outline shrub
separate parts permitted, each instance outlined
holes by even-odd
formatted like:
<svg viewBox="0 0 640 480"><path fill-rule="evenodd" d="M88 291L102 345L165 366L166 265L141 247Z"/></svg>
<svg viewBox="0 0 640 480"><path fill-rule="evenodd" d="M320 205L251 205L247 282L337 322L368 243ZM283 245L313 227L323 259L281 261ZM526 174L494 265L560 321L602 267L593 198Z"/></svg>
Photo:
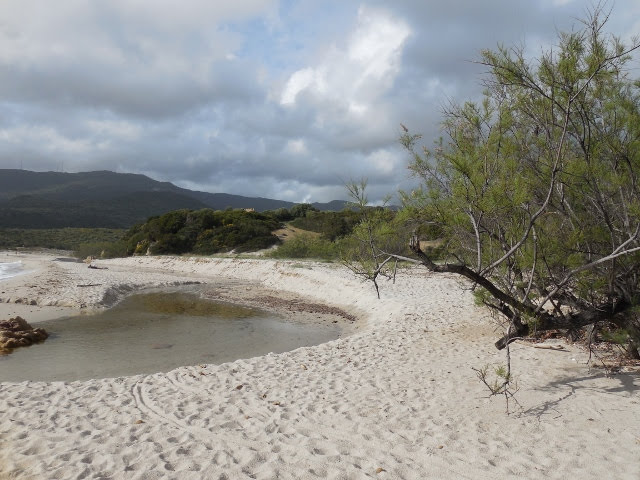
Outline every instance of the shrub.
<svg viewBox="0 0 640 480"><path fill-rule="evenodd" d="M312 258L326 260L334 260L339 258L339 244L319 237L307 234L302 234L284 243L268 254L273 258Z"/></svg>
<svg viewBox="0 0 640 480"><path fill-rule="evenodd" d="M126 237L127 250L129 254L144 254L148 246L152 254L179 254L191 252L205 255L230 251L243 252L265 248L277 243L278 239L271 232L279 227L280 223L271 216L240 210L215 211L210 209L204 209L197 211L180 210L157 217L150 218L146 223L135 226L128 233Z"/></svg>
<svg viewBox="0 0 640 480"><path fill-rule="evenodd" d="M83 259L89 256L99 258L108 258L123 257L127 255L127 244L119 240L119 242L97 242L80 244L74 253L75 257Z"/></svg>

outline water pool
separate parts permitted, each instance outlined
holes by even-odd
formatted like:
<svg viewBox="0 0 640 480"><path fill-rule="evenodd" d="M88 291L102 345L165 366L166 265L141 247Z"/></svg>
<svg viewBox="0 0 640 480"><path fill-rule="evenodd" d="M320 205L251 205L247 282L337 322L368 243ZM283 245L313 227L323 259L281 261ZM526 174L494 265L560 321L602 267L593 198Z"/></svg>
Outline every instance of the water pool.
<svg viewBox="0 0 640 480"><path fill-rule="evenodd" d="M0 357L0 381L16 381L33 380L54 381L58 380L71 381L167 371L180 366L207 363L218 364L238 359L288 351L299 347L319 344L338 338L341 329L336 326L299 324L257 309L202 299L198 294L181 291L165 291L132 295L111 309L97 314L63 318L37 323L38 327L45 328L50 336L44 343L16 350L11 354Z"/></svg>

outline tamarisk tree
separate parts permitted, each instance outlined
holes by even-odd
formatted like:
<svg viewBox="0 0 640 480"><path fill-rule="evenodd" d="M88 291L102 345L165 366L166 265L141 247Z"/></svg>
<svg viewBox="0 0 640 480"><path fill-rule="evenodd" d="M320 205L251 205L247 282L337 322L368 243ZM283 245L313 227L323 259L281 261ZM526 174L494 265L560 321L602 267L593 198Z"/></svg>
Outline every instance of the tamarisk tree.
<svg viewBox="0 0 640 480"><path fill-rule="evenodd" d="M429 149L420 146L420 136L412 134L403 126L402 143L411 154L410 171L421 180L422 188L404 195L405 213L419 223L425 219L439 227L447 261L435 263L415 237L411 243L414 260L434 272L453 272L474 282L477 299L507 319L510 329L495 345L503 349L514 338L553 328L573 332L582 327L610 321L628 336L628 353L637 356L640 337L640 85L629 78L626 69L639 43L626 48L617 37L604 33L607 16L599 7L591 12L578 31L559 34L559 44L528 62L522 48L502 48L482 52L481 63L489 69L482 102L447 106L443 122L444 137ZM380 250L375 254L397 257L394 253Z"/></svg>
<svg viewBox="0 0 640 480"><path fill-rule="evenodd" d="M402 229L393 221L394 215L385 207L389 199L385 199L383 206L375 207L368 206L368 199L366 195L367 180L363 179L359 182L351 181L345 185L352 200L350 207L359 212L360 220L347 239L345 247L341 252L341 258L342 264L351 270L355 275L372 282L375 288L378 298L380 298L378 278L395 279L399 254L391 255L384 252L402 252Z"/></svg>

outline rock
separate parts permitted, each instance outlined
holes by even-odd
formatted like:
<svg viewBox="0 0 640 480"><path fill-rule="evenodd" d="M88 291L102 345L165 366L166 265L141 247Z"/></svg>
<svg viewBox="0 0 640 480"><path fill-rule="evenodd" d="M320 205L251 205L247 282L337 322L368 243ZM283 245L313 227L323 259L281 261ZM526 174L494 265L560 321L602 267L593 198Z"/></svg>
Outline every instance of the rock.
<svg viewBox="0 0 640 480"><path fill-rule="evenodd" d="M7 320L0 320L0 350L12 349L24 346L28 346L43 341L48 337L48 333L43 328L33 328L22 318L18 316Z"/></svg>

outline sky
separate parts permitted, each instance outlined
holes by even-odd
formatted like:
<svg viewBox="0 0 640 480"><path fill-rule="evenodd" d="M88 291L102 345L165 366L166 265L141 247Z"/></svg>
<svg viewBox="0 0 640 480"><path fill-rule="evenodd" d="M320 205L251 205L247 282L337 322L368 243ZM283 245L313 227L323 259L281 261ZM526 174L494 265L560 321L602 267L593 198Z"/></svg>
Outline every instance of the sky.
<svg viewBox="0 0 640 480"><path fill-rule="evenodd" d="M594 2L579 0L281 0L0 0L0 168L71 172L101 170L143 174L190 189L306 202L346 199L345 182L367 178L369 198L374 204L386 195L416 186L407 169L408 156L398 143L402 123L428 143L439 138L443 107L450 103L480 99L485 69L476 63L482 49L522 45L532 58L556 43L558 31L574 30ZM612 9L607 31L627 40L640 33L640 0L619 0L605 4Z"/></svg>

